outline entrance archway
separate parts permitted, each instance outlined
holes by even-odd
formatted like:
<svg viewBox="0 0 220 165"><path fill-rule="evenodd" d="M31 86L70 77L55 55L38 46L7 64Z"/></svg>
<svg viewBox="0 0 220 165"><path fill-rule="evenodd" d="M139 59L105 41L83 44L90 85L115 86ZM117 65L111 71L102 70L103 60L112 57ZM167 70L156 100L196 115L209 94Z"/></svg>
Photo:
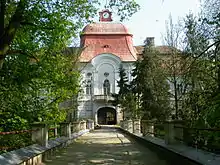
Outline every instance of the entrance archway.
<svg viewBox="0 0 220 165"><path fill-rule="evenodd" d="M113 108L108 107L104 107L99 109L97 114L98 116L98 124L105 125L115 125L117 123L116 120L116 110Z"/></svg>

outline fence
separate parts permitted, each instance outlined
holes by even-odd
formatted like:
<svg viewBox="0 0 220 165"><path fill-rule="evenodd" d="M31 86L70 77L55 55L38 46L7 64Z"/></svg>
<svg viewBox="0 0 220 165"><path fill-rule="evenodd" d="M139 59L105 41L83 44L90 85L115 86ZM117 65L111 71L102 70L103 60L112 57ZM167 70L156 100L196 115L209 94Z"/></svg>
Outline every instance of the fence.
<svg viewBox="0 0 220 165"><path fill-rule="evenodd" d="M33 123L32 125L32 129L30 130L25 130L6 132L0 132L0 154L9 151L24 147L35 143L41 144L43 146L47 146L48 142L48 140L63 136L67 137L71 137L71 134L79 131L88 129L90 130L94 129L94 124L93 120L86 120L88 121L84 121L70 122L71 123L66 122L55 125L50 125L43 123Z"/></svg>

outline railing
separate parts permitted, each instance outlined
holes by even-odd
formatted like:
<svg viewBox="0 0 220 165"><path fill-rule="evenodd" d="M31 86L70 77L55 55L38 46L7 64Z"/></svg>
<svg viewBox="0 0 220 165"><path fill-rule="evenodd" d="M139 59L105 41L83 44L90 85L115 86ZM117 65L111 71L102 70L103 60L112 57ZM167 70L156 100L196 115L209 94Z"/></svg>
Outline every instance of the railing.
<svg viewBox="0 0 220 165"><path fill-rule="evenodd" d="M153 120L143 120L140 122L141 126L141 132L143 136L147 136L156 137L165 140L166 145L167 144L172 144L183 143L189 146L205 150L216 153L220 154L220 129L218 128L200 128L186 127L184 121L178 120L160 122ZM126 120L128 121L122 121L121 123L121 127L130 132L134 133L135 128L134 127L133 123L135 123L131 120Z"/></svg>
<svg viewBox="0 0 220 165"><path fill-rule="evenodd" d="M175 139L184 143L187 145L197 148L205 150L216 153L220 154L220 129L216 128L200 128L190 127L178 126L174 126L175 129L178 129L183 130L183 135L181 138L175 137Z"/></svg>
<svg viewBox="0 0 220 165"><path fill-rule="evenodd" d="M111 100L111 101L115 99L110 95L94 95L94 100L100 100L107 101Z"/></svg>
<svg viewBox="0 0 220 165"><path fill-rule="evenodd" d="M155 137L161 138L164 139L165 137L165 131L164 124L162 123L155 123L154 126L154 133Z"/></svg>
<svg viewBox="0 0 220 165"><path fill-rule="evenodd" d="M47 146L48 142L48 139L54 139L58 137L63 136L70 138L73 132L74 133L79 132L79 131L88 129L90 130L94 129L94 124L93 120L88 120L86 121L81 121L61 123L56 125L50 125L43 123L36 123L32 124L33 129L29 130L24 130L5 132L0 132L0 154L6 152L24 147L32 144L37 143L43 146Z"/></svg>
<svg viewBox="0 0 220 165"><path fill-rule="evenodd" d="M53 139L59 137L60 135L60 133L58 133L58 129L60 128L56 127L52 127L54 128L49 128L48 133L48 137L49 139Z"/></svg>
<svg viewBox="0 0 220 165"><path fill-rule="evenodd" d="M32 133L38 131L37 129L33 130L22 130L16 131L4 132L0 132L0 153L2 153L16 149L24 147L32 144L32 141L30 141Z"/></svg>

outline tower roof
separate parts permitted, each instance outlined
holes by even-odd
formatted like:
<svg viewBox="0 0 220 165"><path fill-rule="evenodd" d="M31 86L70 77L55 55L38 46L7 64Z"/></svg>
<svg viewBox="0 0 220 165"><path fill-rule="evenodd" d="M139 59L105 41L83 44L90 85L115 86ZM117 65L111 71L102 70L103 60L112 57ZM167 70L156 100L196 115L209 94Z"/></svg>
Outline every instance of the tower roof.
<svg viewBox="0 0 220 165"><path fill-rule="evenodd" d="M95 35L102 34L102 35L109 34L107 35L114 34L131 35L128 30L124 25L120 23L106 22L100 22L96 23L92 23L86 26L85 27L82 32L82 35L86 35L93 34Z"/></svg>
<svg viewBox="0 0 220 165"><path fill-rule="evenodd" d="M129 62L130 61L136 61L136 50L133 46L132 35L128 30L122 23L118 23L112 22L111 13L109 10L104 10L101 12L99 12L100 18L100 22L96 23L92 23L86 26L85 27L82 31L81 38L81 45L84 49L80 57L80 61L83 62L89 62L95 57L101 54L112 54L118 57L123 61Z"/></svg>

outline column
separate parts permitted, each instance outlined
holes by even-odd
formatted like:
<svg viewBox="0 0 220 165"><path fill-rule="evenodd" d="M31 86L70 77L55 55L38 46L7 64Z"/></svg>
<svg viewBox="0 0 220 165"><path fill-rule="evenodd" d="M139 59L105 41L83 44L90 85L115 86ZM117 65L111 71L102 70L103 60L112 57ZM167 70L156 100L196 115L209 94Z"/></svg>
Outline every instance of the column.
<svg viewBox="0 0 220 165"><path fill-rule="evenodd" d="M95 113L95 126L98 125L98 119L97 110Z"/></svg>
<svg viewBox="0 0 220 165"><path fill-rule="evenodd" d="M127 120L127 131L131 133L133 133L133 121L131 120Z"/></svg>
<svg viewBox="0 0 220 165"><path fill-rule="evenodd" d="M171 121L166 121L165 124L165 143L168 144L174 144L175 142L175 140L174 135L175 137L174 130L174 123Z"/></svg>
<svg viewBox="0 0 220 165"><path fill-rule="evenodd" d="M121 128L125 129L124 128L124 121L122 120L120 120L120 124L119 122Z"/></svg>
<svg viewBox="0 0 220 165"><path fill-rule="evenodd" d="M33 129L32 136L32 141L37 143L43 146L47 147L48 143L48 126L44 123L33 123L32 126L32 131Z"/></svg>
<svg viewBox="0 0 220 165"><path fill-rule="evenodd" d="M143 132L143 136L147 136L146 135L154 137L154 125L155 121L147 120L143 120L142 123Z"/></svg>
<svg viewBox="0 0 220 165"><path fill-rule="evenodd" d="M86 130L86 121L82 120L84 121L80 121L80 130Z"/></svg>
<svg viewBox="0 0 220 165"><path fill-rule="evenodd" d="M91 130L94 130L94 121L93 120L89 120L91 121Z"/></svg>
<svg viewBox="0 0 220 165"><path fill-rule="evenodd" d="M180 120L176 120L172 121L174 122L174 136L176 137L174 137L176 141L184 141L184 126L183 128L184 124L184 121Z"/></svg>
<svg viewBox="0 0 220 165"><path fill-rule="evenodd" d="M79 132L80 128L80 124L79 121L76 121L71 123L72 125L73 134L74 133Z"/></svg>
<svg viewBox="0 0 220 165"><path fill-rule="evenodd" d="M135 119L134 121L133 119L133 133L136 134L140 134L141 133L140 128L140 120L139 119Z"/></svg>
<svg viewBox="0 0 220 165"><path fill-rule="evenodd" d="M87 129L92 130L94 130L94 121L90 119L88 119L87 122Z"/></svg>
<svg viewBox="0 0 220 165"><path fill-rule="evenodd" d="M94 70L93 73L93 95L97 95L97 94L98 90L97 92L98 86L98 71Z"/></svg>
<svg viewBox="0 0 220 165"><path fill-rule="evenodd" d="M65 136L66 137L71 138L71 124L67 122L62 122L64 123L60 123L61 129L61 136Z"/></svg>

